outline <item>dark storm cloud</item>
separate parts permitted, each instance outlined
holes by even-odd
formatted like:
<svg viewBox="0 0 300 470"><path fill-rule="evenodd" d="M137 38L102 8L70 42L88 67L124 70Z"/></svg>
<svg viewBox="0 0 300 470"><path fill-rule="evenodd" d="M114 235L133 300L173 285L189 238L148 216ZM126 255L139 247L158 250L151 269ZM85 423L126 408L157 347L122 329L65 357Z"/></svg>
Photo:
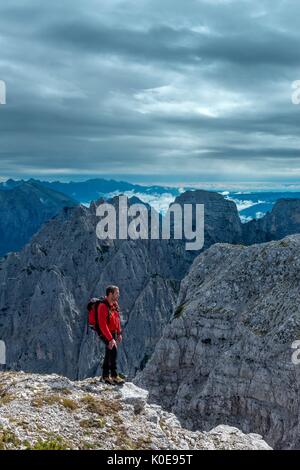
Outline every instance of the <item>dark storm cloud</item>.
<svg viewBox="0 0 300 470"><path fill-rule="evenodd" d="M42 38L56 44L60 44L83 52L101 54L119 54L142 60L166 61L177 64L196 63L200 60L209 61L226 61L232 63L251 65L268 64L288 65L299 64L300 56L300 49L294 45L299 41L298 35L285 32L259 29L246 38L245 32L230 32L225 36L217 34L209 36L204 32L196 32L183 28L176 29L169 26L155 26L147 30L134 30L103 25L98 22L86 21L66 22L51 26L46 30L40 32Z"/></svg>
<svg viewBox="0 0 300 470"><path fill-rule="evenodd" d="M223 177L261 179L282 177L290 179L300 176L299 145L300 108L291 103L291 83L300 78L300 34L296 19L300 13L300 4L291 0L266 1L230 0L80 0L47 3L36 0L4 0L0 6L0 78L7 84L7 105L0 107L0 176L63 174L148 174L182 178L189 174L210 179Z"/></svg>

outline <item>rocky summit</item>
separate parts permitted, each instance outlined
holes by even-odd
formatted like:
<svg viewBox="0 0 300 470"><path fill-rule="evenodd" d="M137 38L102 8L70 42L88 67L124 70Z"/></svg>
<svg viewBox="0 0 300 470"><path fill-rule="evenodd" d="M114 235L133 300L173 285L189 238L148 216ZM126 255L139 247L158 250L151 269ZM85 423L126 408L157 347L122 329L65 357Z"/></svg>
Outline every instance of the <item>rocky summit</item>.
<svg viewBox="0 0 300 470"><path fill-rule="evenodd" d="M183 207L185 203L194 205L199 204L204 204L204 249L217 242L238 243L242 242L242 224L239 217L236 204L232 201L224 198L224 196L216 192L201 190L194 191L187 191L176 197L175 202Z"/></svg>
<svg viewBox="0 0 300 470"><path fill-rule="evenodd" d="M189 272L182 282L177 305L172 319L166 327L150 361L136 378L135 383L148 389L150 393L149 397L152 402L158 402L168 410L176 414L183 425L193 430L202 429L208 430L219 424L235 426L245 432L258 432L273 448L300 448L300 425L299 421L300 403L300 367L292 361L292 343L300 338L300 234L280 240L248 247L241 245L215 244L196 258Z"/></svg>
<svg viewBox="0 0 300 470"><path fill-rule="evenodd" d="M182 428L176 417L157 405L150 405L147 401L148 392L128 382L123 387L106 385L96 378L75 382L55 374L43 376L18 372L0 372L0 449L60 450L71 449L141 450L146 449L160 450L183 449L189 450L206 449L232 449L267 450L271 448L256 434L244 434L235 428L227 426L219 426L209 432L192 431Z"/></svg>

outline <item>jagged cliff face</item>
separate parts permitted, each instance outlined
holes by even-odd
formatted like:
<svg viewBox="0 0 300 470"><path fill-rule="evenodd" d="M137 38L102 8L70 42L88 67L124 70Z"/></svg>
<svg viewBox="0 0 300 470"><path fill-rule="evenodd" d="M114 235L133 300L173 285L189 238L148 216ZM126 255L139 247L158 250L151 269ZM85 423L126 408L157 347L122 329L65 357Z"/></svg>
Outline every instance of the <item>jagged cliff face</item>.
<svg viewBox="0 0 300 470"><path fill-rule="evenodd" d="M9 368L40 372L57 372L72 378L80 378L101 373L100 365L103 347L92 331L86 334L86 303L91 296L102 295L107 285L113 283L120 287L120 300L124 323L124 341L119 350L119 364L122 371L131 377L144 366L151 355L173 311L179 290L180 281L186 273L196 253L185 251L185 242L178 240L128 240L100 241L96 236L96 226L99 220L96 216L96 207L100 201L88 208L81 206L63 210L57 217L47 223L20 253L12 253L0 263L0 338L7 341L7 363ZM222 210L237 223L238 216L231 203L217 194L201 192L198 201L207 201L206 217L209 222L206 230L221 237L225 217L215 217L216 205L207 203L210 196L218 199L219 206L223 203ZM225 236L231 240L235 237L228 234L236 229L227 224ZM198 195L194 192L188 198L181 196L181 200L190 201ZM132 203L141 202L132 197ZM117 205L117 197L112 202Z"/></svg>
<svg viewBox="0 0 300 470"><path fill-rule="evenodd" d="M292 363L292 342L299 339L300 323L300 235L293 235L282 240L249 247L238 245L216 244L195 259L189 273L182 282L177 306L173 318L166 327L151 359L134 382L150 390L150 400L158 402L176 414L184 425L192 429L209 429L221 423L237 426L245 432L259 432L270 445L279 448L300 448L300 426L299 422L300 402L299 390L300 382L300 366Z"/></svg>
<svg viewBox="0 0 300 470"><path fill-rule="evenodd" d="M63 207L72 206L77 204L73 199L59 192L44 187L33 181L29 182L23 182L8 190L0 190L0 257L10 251L15 251L21 249L40 228L43 224L57 214Z"/></svg>
<svg viewBox="0 0 300 470"><path fill-rule="evenodd" d="M144 364L151 354L173 309L178 294L180 279L188 266L184 258L184 247L168 241L128 240L103 242L96 238L96 226L99 220L95 212L97 205L93 204L90 209L80 206L64 210L55 218L47 223L25 248L19 253L11 253L0 265L0 283L1 287L0 310L1 314L0 337L6 341L8 368L41 372L57 372L73 378L99 374L103 346L92 331L86 334L86 305L89 297L103 294L107 285L113 283L120 287L122 312L126 330L119 356L120 369L131 376Z"/></svg>
<svg viewBox="0 0 300 470"><path fill-rule="evenodd" d="M7 364L9 368L41 372L56 372L74 378L100 374L99 364L103 348L93 331L86 334L86 305L89 297L103 294L107 285L113 283L120 287L122 312L126 327L124 343L120 349L120 369L132 375L151 354L172 311L178 294L180 278L187 268L182 248L167 241L128 240L102 241L96 237L96 226L99 220L95 213L96 206L92 205L90 209L80 206L64 210L55 218L47 223L20 253L12 253L0 263L0 283L1 287L0 308L0 338L5 340L7 345Z"/></svg>
<svg viewBox="0 0 300 470"><path fill-rule="evenodd" d="M273 240L278 240L290 234L300 233L300 199L282 199L277 201L271 212L269 212L263 217L261 219L253 220L243 225L243 239L245 244L261 243Z"/></svg>

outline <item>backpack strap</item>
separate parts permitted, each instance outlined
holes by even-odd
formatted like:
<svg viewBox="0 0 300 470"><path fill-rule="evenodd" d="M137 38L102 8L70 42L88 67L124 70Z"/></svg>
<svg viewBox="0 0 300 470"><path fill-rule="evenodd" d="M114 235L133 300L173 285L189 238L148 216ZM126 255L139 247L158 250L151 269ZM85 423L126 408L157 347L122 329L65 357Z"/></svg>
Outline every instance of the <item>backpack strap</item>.
<svg viewBox="0 0 300 470"><path fill-rule="evenodd" d="M98 303L103 303L107 306L108 312L107 319L106 317L107 323L109 323L112 311L111 310L110 304L109 303L105 297L104 299L103 299Z"/></svg>
<svg viewBox="0 0 300 470"><path fill-rule="evenodd" d="M98 308L101 302L102 301L97 301L94 306L95 312L95 329L99 336L100 336L101 333L98 319Z"/></svg>

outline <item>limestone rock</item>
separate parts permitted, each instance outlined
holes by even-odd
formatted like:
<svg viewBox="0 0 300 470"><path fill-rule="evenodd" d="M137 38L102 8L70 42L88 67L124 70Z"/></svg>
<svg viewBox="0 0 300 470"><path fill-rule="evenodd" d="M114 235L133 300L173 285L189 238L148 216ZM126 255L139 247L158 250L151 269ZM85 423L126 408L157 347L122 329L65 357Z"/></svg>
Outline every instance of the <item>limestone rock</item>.
<svg viewBox="0 0 300 470"><path fill-rule="evenodd" d="M300 401L299 391L300 383L300 366L292 362L292 343L299 338L300 324L300 234L289 236L281 240L247 247L241 245L215 244L196 258L188 274L182 282L177 305L172 319L166 327L150 361L133 382L148 389L150 401L163 406L178 416L182 424L193 430L200 429L208 430L220 424L234 425L246 433L259 433L274 448L300 448L300 425L299 421Z"/></svg>
<svg viewBox="0 0 300 470"><path fill-rule="evenodd" d="M206 449L254 449L267 450L271 448L257 435L246 435L236 429L221 426L209 433L195 432L182 428L174 416L158 407L145 402L146 392L130 383L126 383L123 387L106 385L97 378L75 382L57 375L38 375L15 372L0 372L0 449L62 450L66 449L81 450L89 449L124 450L140 450L145 449L158 450L181 449L191 450ZM137 414L133 404L128 402L130 395L137 403L139 399L145 405Z"/></svg>

